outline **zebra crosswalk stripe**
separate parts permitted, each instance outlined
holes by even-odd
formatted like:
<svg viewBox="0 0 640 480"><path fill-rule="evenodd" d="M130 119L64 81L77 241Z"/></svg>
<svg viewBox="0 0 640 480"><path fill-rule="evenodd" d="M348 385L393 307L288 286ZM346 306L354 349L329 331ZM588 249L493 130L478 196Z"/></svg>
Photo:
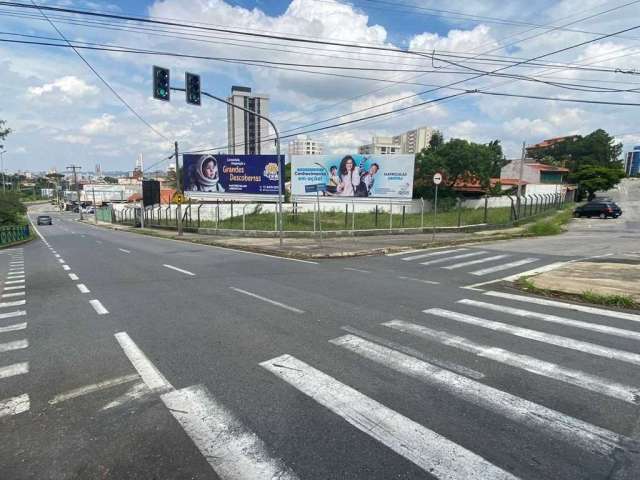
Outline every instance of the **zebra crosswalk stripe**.
<svg viewBox="0 0 640 480"><path fill-rule="evenodd" d="M509 257L510 255L503 254L505 255L498 255L479 259L465 262L458 263L448 266L442 267L442 268L450 270L456 269L469 266L488 262L498 260Z"/></svg>
<svg viewBox="0 0 640 480"><path fill-rule="evenodd" d="M636 405L640 404L640 388L611 381L605 378L577 370L568 368L530 356L509 351L501 348L480 344L463 337L450 334L446 332L434 330L427 327L398 320L394 320L383 324L383 325L393 329L452 347L517 368L542 376L566 383L629 403Z"/></svg>
<svg viewBox="0 0 640 480"><path fill-rule="evenodd" d="M429 429L387 407L290 355L286 354L261 363L261 366L342 418L354 427L378 441L440 480L467 480L473 478L500 480L518 480L516 476L492 464L485 459Z"/></svg>
<svg viewBox="0 0 640 480"><path fill-rule="evenodd" d="M481 276L513 268L535 262L539 259L531 257L508 263L486 268L472 272L470 273L477 276Z"/></svg>
<svg viewBox="0 0 640 480"><path fill-rule="evenodd" d="M406 257L402 258L403 261L411 261L419 259L451 253L455 253L468 250L465 248L460 248L456 249L442 250L419 254Z"/></svg>
<svg viewBox="0 0 640 480"><path fill-rule="evenodd" d="M442 258L419 263L425 266L437 264L444 263L448 261L471 257L486 254L486 251L476 251L474 252L466 253L464 254L456 255L449 257Z"/></svg>

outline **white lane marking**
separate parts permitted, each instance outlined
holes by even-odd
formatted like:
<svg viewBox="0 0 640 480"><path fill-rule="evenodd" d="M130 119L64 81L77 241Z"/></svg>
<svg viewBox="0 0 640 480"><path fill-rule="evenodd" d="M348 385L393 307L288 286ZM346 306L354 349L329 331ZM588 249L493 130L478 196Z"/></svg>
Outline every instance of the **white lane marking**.
<svg viewBox="0 0 640 480"><path fill-rule="evenodd" d="M532 429L537 429L552 436L585 449L607 455L616 447L620 438L618 434L511 394L473 380L404 354L353 335L346 335L329 341L333 344L340 346L374 362L396 371L414 378L458 398L516 422L521 423Z"/></svg>
<svg viewBox="0 0 640 480"><path fill-rule="evenodd" d="M441 283L440 282L410 277L403 276L399 276L396 278L403 280L407 280L414 281L427 284L435 285L439 285Z"/></svg>
<svg viewBox="0 0 640 480"><path fill-rule="evenodd" d="M70 270L70 266L68 265L62 265L63 270L68 271Z"/></svg>
<svg viewBox="0 0 640 480"><path fill-rule="evenodd" d="M517 261L511 262L504 264L475 271L470 273L477 276L481 276L513 268L535 262L539 260L538 258L531 257L523 259Z"/></svg>
<svg viewBox="0 0 640 480"><path fill-rule="evenodd" d="M15 324L3 327L0 327L0 333L3 333L17 331L22 330L27 328L27 322L22 322L24 323Z"/></svg>
<svg viewBox="0 0 640 480"><path fill-rule="evenodd" d="M520 278L547 272L558 269L559 268L570 263L573 263L573 261L566 261L562 262L556 262L549 264L530 270L505 277L500 280L512 282L517 280Z"/></svg>
<svg viewBox="0 0 640 480"><path fill-rule="evenodd" d="M62 264L66 263L64 259L60 258L59 257L58 262Z"/></svg>
<svg viewBox="0 0 640 480"><path fill-rule="evenodd" d="M114 378L93 384L83 386L55 396L47 402L51 405L55 404L99 391L134 381L141 377L137 374L131 374Z"/></svg>
<svg viewBox="0 0 640 480"><path fill-rule="evenodd" d="M18 301L14 301L4 302L0 303L0 308L4 308L23 305L26 303L26 300L16 300Z"/></svg>
<svg viewBox="0 0 640 480"><path fill-rule="evenodd" d="M81 293L90 293L90 290L83 284L76 284L77 287Z"/></svg>
<svg viewBox="0 0 640 480"><path fill-rule="evenodd" d="M462 254L449 257L441 258L420 263L420 265L427 265L425 266L443 263L453 260L455 260L486 254L486 251L476 251L468 253Z"/></svg>
<svg viewBox="0 0 640 480"><path fill-rule="evenodd" d="M89 301L89 302L96 312L100 315L108 314L109 312L101 303L98 299L93 299Z"/></svg>
<svg viewBox="0 0 640 480"><path fill-rule="evenodd" d="M0 418L5 416L12 415L16 415L24 412L30 410L30 403L28 394L21 394L23 395L2 400L0 400Z"/></svg>
<svg viewBox="0 0 640 480"><path fill-rule="evenodd" d="M129 254L127 253L131 253L131 251L126 249L121 248L117 249L123 252Z"/></svg>
<svg viewBox="0 0 640 480"><path fill-rule="evenodd" d="M397 256L408 255L414 253L427 251L424 249L411 249L409 250L403 250L398 252L386 253L385 256L391 256L389 257Z"/></svg>
<svg viewBox="0 0 640 480"><path fill-rule="evenodd" d="M79 280L78 276L74 273L70 273L68 274L70 279L75 281Z"/></svg>
<svg viewBox="0 0 640 480"><path fill-rule="evenodd" d="M568 368L533 357L492 346L480 344L463 337L398 320L394 320L383 324L383 325L396 330L440 343L458 349L542 376L566 383L636 405L640 403L640 388L611 381L605 378L577 370Z"/></svg>
<svg viewBox="0 0 640 480"><path fill-rule="evenodd" d="M57 258L60 258L61 256L60 255L56 253L56 254L53 255Z"/></svg>
<svg viewBox="0 0 640 480"><path fill-rule="evenodd" d="M469 266L488 262L498 260L505 258L510 257L510 255L504 254L502 255L498 255L479 259L465 262L457 263L449 266L441 267L442 268L451 270Z"/></svg>
<svg viewBox="0 0 640 480"><path fill-rule="evenodd" d="M129 336L126 332L119 332L114 335L126 355L144 382L151 390L160 391L173 390L173 386L168 381L146 356Z"/></svg>
<svg viewBox="0 0 640 480"><path fill-rule="evenodd" d="M10 377L28 373L29 371L29 366L28 362L22 362L2 367L0 367L0 379L8 378Z"/></svg>
<svg viewBox="0 0 640 480"><path fill-rule="evenodd" d="M116 408L121 406L132 401L138 400L142 400L145 396L149 396L153 393L147 386L143 381L139 381L131 386L126 392L103 406L100 410L103 411L113 408Z"/></svg>
<svg viewBox="0 0 640 480"><path fill-rule="evenodd" d="M354 271L356 272L368 274L372 272L371 271L360 269L348 267L344 267L343 269L349 271Z"/></svg>
<svg viewBox="0 0 640 480"><path fill-rule="evenodd" d="M248 291L244 290L234 287L228 287L235 291L252 297L263 301L280 307L286 309L295 313L301 314L305 313L303 310L290 306L280 302L275 301Z"/></svg>
<svg viewBox="0 0 640 480"><path fill-rule="evenodd" d="M191 272L171 265L165 264L163 264L164 267L180 272L186 274L186 275L195 276L195 274Z"/></svg>
<svg viewBox="0 0 640 480"><path fill-rule="evenodd" d="M12 280L3 282L6 284L11 284L24 283L25 281L25 279L19 279L15 280Z"/></svg>
<svg viewBox="0 0 640 480"><path fill-rule="evenodd" d="M6 293L1 295L2 298L16 297L25 295L25 293L23 290L22 292Z"/></svg>
<svg viewBox="0 0 640 480"><path fill-rule="evenodd" d="M411 261L423 258L451 253L455 253L468 250L465 248L459 248L457 249L442 250L434 251L429 251L431 252L411 256L400 259L406 261Z"/></svg>
<svg viewBox="0 0 640 480"><path fill-rule="evenodd" d="M0 319L11 318L21 316L25 316L27 312L23 310L19 310L17 311L2 313L0 313Z"/></svg>
<svg viewBox="0 0 640 480"><path fill-rule="evenodd" d="M29 345L28 340L24 339L16 340L17 341L8 342L0 344L0 353L28 348Z"/></svg>
<svg viewBox="0 0 640 480"><path fill-rule="evenodd" d="M208 390L201 384L160 395L162 400L222 480L276 479L291 480L298 478L294 472L282 462L270 456L263 442L252 432L246 429L238 419L212 396Z"/></svg>
<svg viewBox="0 0 640 480"><path fill-rule="evenodd" d="M8 280L24 279L25 278L25 274L24 273L22 274L8 274L7 277Z"/></svg>
<svg viewBox="0 0 640 480"><path fill-rule="evenodd" d="M23 270L14 270L16 271L10 270L7 274L7 276L24 275L25 273L25 271Z"/></svg>
<svg viewBox="0 0 640 480"><path fill-rule="evenodd" d="M97 245L98 244L102 244L103 242L99 240L96 240Z"/></svg>
<svg viewBox="0 0 640 480"><path fill-rule="evenodd" d="M494 291L489 291L484 293L485 295L541 305L554 307L578 311L591 314L598 315L627 320L640 322L640 315L598 308L585 305L573 304L534 297L531 297Z"/></svg>
<svg viewBox="0 0 640 480"><path fill-rule="evenodd" d="M9 265L12 266L19 266L24 265L24 261L20 260L22 261L13 261L9 262Z"/></svg>
<svg viewBox="0 0 640 480"><path fill-rule="evenodd" d="M17 285L13 286L3 287L3 290L15 290L24 289L25 287L25 285Z"/></svg>
<svg viewBox="0 0 640 480"><path fill-rule="evenodd" d="M638 365L640 365L640 354L630 352L607 347L592 343L552 334L548 334L538 331L480 318L460 313L437 308L425 310L425 313L484 328L517 336L593 355Z"/></svg>
<svg viewBox="0 0 640 480"><path fill-rule="evenodd" d="M630 339L640 340L640 332L623 329L615 327L570 319L558 316L541 313L515 308L467 299L464 299L457 302L457 303L509 314L525 318L531 318L539 320L578 328Z"/></svg>
<svg viewBox="0 0 640 480"><path fill-rule="evenodd" d="M341 329L357 336L385 346L392 349L400 351L406 354L423 360L449 370L454 371L471 378L479 380L485 378L484 374L476 370L435 357L427 355L417 350L377 336L350 326L343 326Z"/></svg>
<svg viewBox="0 0 640 480"><path fill-rule="evenodd" d="M415 464L440 480L465 480L476 478L499 480L514 480L518 478L501 469L474 453L370 398L290 355L283 355L259 364L261 366L342 418L351 425Z"/></svg>

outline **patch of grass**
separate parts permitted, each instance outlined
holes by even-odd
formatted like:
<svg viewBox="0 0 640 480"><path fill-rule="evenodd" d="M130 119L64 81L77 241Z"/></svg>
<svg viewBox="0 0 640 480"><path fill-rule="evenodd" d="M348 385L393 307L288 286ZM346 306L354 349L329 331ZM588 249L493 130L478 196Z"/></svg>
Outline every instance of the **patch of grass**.
<svg viewBox="0 0 640 480"><path fill-rule="evenodd" d="M580 294L580 298L585 301L591 303L609 306L625 308L638 308L640 305L631 297L627 295L617 294L601 294L589 290Z"/></svg>
<svg viewBox="0 0 640 480"><path fill-rule="evenodd" d="M526 230L530 235L541 236L554 235L562 233L564 225L568 223L572 217L573 206L568 206L561 211L548 218L541 219L527 226Z"/></svg>
<svg viewBox="0 0 640 480"><path fill-rule="evenodd" d="M537 287L529 277L521 277L516 282L517 286L524 290L531 293L545 295L549 293L547 290Z"/></svg>

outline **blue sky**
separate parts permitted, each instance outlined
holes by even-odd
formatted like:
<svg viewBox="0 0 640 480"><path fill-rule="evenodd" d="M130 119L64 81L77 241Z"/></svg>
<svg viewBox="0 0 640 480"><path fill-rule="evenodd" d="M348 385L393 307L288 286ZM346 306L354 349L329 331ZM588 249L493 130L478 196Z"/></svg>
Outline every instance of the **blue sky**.
<svg viewBox="0 0 640 480"><path fill-rule="evenodd" d="M215 94L226 96L234 84L246 85L271 96L270 112L282 131L334 117L320 126L361 117L351 113L366 108L372 115L456 92L448 89L416 96L421 91L462 79L460 75L444 73L446 65L420 56L306 45L288 45L281 41L243 37L225 38L213 32L194 32L216 38L185 38L184 32L122 31L123 24L109 30L77 24L84 18L51 13L56 24L71 40L202 55L365 68L441 70L418 74L356 70L339 72L378 79L374 81L201 60L83 51L87 59L160 136L134 117L70 50L0 43L0 118L7 120L15 132L6 140L7 160L9 170L60 170L73 161L89 171L99 162L104 170L130 170L141 153L147 165L165 166L175 138L185 150L226 145L226 107L206 102L202 108L187 106L177 93L168 105L151 99L151 64L170 66L175 85L187 70L202 74L203 87ZM366 43L417 51L517 58L530 58L633 25L633 19L640 18L640 2L605 14L601 12L616 6L605 0L563 0L558 2L433 0L400 0L407 6L393 8L388 0L277 0L273 1L167 0L152 2L53 0L48 4L176 19L238 29L326 39L346 43ZM546 138L606 128L629 147L640 141L636 107L602 106L473 95L339 128L311 134L334 153L351 152L374 135L390 135L423 125L439 128L446 136L482 142L500 138L509 157L518 155L521 142L533 143ZM639 31L584 46L544 60L640 71ZM638 103L638 93L578 92L538 83L486 77L460 85L509 93ZM639 88L640 76L535 67L516 67L507 71L559 82L605 85L615 88ZM41 19L9 16L24 10L0 9L0 31L53 37L57 34ZM502 65L490 62L461 65L490 70ZM573 22L570 26L546 32L539 25L559 26ZM0 33L0 38L19 38Z"/></svg>

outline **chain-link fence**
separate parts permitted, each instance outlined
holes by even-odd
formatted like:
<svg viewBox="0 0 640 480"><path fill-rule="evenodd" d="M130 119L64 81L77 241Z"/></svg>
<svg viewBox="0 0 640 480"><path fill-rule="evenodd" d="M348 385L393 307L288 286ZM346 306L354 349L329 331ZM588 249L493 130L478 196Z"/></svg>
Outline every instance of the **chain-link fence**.
<svg viewBox="0 0 640 480"><path fill-rule="evenodd" d="M420 199L402 203L348 202L325 202L313 203L312 199L285 204L283 210L283 227L286 232L306 234L324 232L347 233L357 231L387 231L392 233L398 231L428 231L434 228L457 229L484 228L514 225L525 220L562 207L573 200L573 196L562 193L525 195L519 198L507 195L469 200L458 197L438 198L437 212L428 200ZM206 233L272 234L278 230L278 216L275 204L260 204L231 201L208 203L187 202L181 206L182 224L186 231ZM176 229L178 210L176 204L165 204L143 209L137 204L121 204L99 214L99 219L134 226L142 225L140 215L144 211L144 225L148 227Z"/></svg>

